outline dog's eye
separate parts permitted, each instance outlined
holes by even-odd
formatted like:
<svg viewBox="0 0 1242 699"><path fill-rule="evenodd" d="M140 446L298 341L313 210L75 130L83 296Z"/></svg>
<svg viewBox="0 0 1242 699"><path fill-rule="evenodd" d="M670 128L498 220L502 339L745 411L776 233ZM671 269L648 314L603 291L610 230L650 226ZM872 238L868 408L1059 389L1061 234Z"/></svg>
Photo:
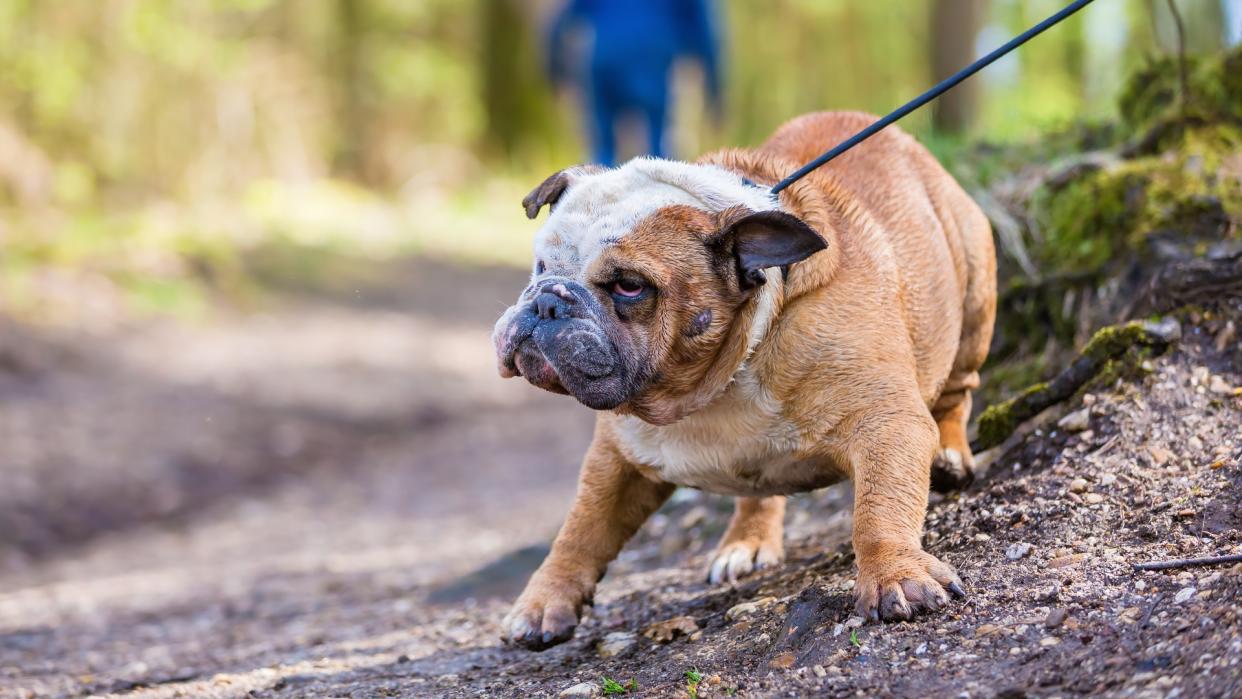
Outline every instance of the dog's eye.
<svg viewBox="0 0 1242 699"><path fill-rule="evenodd" d="M612 293L617 296L625 298L635 298L641 295L645 289L644 285L638 282L629 280L620 280L612 284Z"/></svg>
<svg viewBox="0 0 1242 699"><path fill-rule="evenodd" d="M546 266L543 260L537 260L535 270L536 275L542 275L546 270Z"/></svg>

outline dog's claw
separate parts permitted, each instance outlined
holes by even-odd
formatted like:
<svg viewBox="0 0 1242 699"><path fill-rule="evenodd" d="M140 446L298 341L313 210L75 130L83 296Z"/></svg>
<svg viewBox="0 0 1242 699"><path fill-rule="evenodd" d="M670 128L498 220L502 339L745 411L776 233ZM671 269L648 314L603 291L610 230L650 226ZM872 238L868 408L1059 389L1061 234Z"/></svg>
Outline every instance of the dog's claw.
<svg viewBox="0 0 1242 699"><path fill-rule="evenodd" d="M947 587L952 594L958 598L965 598L967 595L965 590L959 582L953 581Z"/></svg>

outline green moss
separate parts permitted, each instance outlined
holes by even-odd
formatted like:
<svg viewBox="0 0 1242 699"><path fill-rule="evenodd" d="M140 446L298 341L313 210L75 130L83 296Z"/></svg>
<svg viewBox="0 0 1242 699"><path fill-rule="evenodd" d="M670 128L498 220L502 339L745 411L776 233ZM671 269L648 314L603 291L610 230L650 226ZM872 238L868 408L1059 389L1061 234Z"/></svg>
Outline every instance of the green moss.
<svg viewBox="0 0 1242 699"><path fill-rule="evenodd" d="M1080 354L1098 360L1107 360L1118 356L1133 346L1145 344L1149 341L1150 336L1145 323L1137 321L1106 327L1096 332L1084 347Z"/></svg>
<svg viewBox="0 0 1242 699"><path fill-rule="evenodd" d="M1178 60L1173 56L1162 56L1150 60L1131 75L1120 92L1118 106L1123 125L1132 138L1144 138L1154 129L1159 128L1164 133L1159 140L1175 139L1193 125L1242 120L1242 45L1214 56L1186 56L1189 95L1183 111ZM1175 141L1160 144L1165 148L1176 146Z"/></svg>
<svg viewBox="0 0 1242 699"><path fill-rule="evenodd" d="M1020 424L1032 416L1024 414L1020 408L1025 405L1025 399L1047 390L1048 383L1038 383L1027 388L1017 396L1001 403L989 406L978 418L977 427L977 441L980 447L987 448L1000 444L1013 433Z"/></svg>
<svg viewBox="0 0 1242 699"><path fill-rule="evenodd" d="M1153 236L1172 233L1184 239L1217 239L1230 229L1229 221L1242 222L1242 182L1226 162L1242 152L1242 129L1232 124L1216 124L1187 132L1178 151L1124 161L1112 167L1092 171L1060 188L1041 192L1034 203L1048 234L1036 253L1045 267L1065 274L1098 271L1111 261L1148 256Z"/></svg>

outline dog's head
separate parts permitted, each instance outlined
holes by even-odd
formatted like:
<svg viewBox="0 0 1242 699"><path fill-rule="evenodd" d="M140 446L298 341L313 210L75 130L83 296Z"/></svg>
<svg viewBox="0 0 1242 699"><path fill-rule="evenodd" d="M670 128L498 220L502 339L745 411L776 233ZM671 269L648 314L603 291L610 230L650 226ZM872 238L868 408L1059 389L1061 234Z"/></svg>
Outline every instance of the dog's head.
<svg viewBox="0 0 1242 699"><path fill-rule="evenodd" d="M617 409L661 422L668 415L650 406L654 392L666 397L693 390L720 355L724 344L738 340L734 328L740 320L760 324L757 296L776 269L797 262L826 247L823 238L802 220L781 210L766 188L758 187L719 167L642 158L610 170L594 167L571 168L550 176L522 202L532 219L546 203L553 211L536 238L533 280L497 322L493 336L502 377L521 375L537 387L571 395L593 409ZM748 327L742 339L756 333Z"/></svg>

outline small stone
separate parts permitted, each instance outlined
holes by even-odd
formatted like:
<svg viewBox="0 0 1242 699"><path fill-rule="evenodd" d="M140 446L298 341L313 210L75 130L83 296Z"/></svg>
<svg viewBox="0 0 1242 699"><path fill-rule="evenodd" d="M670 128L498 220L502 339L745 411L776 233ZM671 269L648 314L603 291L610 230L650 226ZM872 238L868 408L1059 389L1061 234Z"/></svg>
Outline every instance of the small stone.
<svg viewBox="0 0 1242 699"><path fill-rule="evenodd" d="M1070 492L1077 493L1085 493L1089 488L1088 482L1082 478L1075 478L1070 483L1069 488Z"/></svg>
<svg viewBox="0 0 1242 699"><path fill-rule="evenodd" d="M1170 460L1174 455L1169 450L1159 446L1152 445L1148 447L1148 451L1154 463L1159 466L1162 466Z"/></svg>
<svg viewBox="0 0 1242 699"><path fill-rule="evenodd" d="M1101 486L1110 486L1114 484L1117 480L1117 475L1110 473L1106 473L1100 476L1099 482Z"/></svg>
<svg viewBox="0 0 1242 699"><path fill-rule="evenodd" d="M689 642L696 642L700 641L703 637L703 631L696 631L689 636Z"/></svg>
<svg viewBox="0 0 1242 699"><path fill-rule="evenodd" d="M817 664L812 667L812 671L815 676L820 677L825 677L827 674L827 672L823 666Z"/></svg>
<svg viewBox="0 0 1242 699"><path fill-rule="evenodd" d="M973 536L974 541L979 542L987 542L991 540L991 536L985 533L978 533Z"/></svg>
<svg viewBox="0 0 1242 699"><path fill-rule="evenodd" d="M1174 599L1176 603L1184 603L1191 599L1196 594L1196 588L1192 587L1187 587L1180 590L1176 595Z"/></svg>
<svg viewBox="0 0 1242 699"><path fill-rule="evenodd" d="M1087 429L1089 425L1089 408L1084 408L1067 414L1058 421L1058 426L1068 432L1081 432Z"/></svg>
<svg viewBox="0 0 1242 699"><path fill-rule="evenodd" d="M1202 440L1196 436L1191 436L1187 441L1187 445L1190 450L1195 451L1201 451L1204 447Z"/></svg>
<svg viewBox="0 0 1242 699"><path fill-rule="evenodd" d="M1192 386L1198 386L1207 384L1210 376L1210 372L1208 368L1204 366L1199 366L1192 369L1191 382Z"/></svg>
<svg viewBox="0 0 1242 699"><path fill-rule="evenodd" d="M1052 608L1043 622L1046 628L1053 629L1062 625L1068 616L1068 611L1063 608Z"/></svg>
<svg viewBox="0 0 1242 699"><path fill-rule="evenodd" d="M1234 387L1230 385L1220 375L1213 375L1210 380L1209 391L1214 394L1221 395L1232 395L1234 391Z"/></svg>
<svg viewBox="0 0 1242 699"><path fill-rule="evenodd" d="M637 638L635 633L619 631L606 634L602 640L597 643L596 650L601 657L606 658L617 656L629 650L635 646L637 642Z"/></svg>
<svg viewBox="0 0 1242 699"><path fill-rule="evenodd" d="M690 636L699 629L697 622L693 617L685 616L680 616L651 624L642 631L643 636L657 643L666 644L681 636Z"/></svg>
<svg viewBox="0 0 1242 699"><path fill-rule="evenodd" d="M1060 641L1057 637L1053 636L1043 637L1039 642L1040 647L1050 647L1058 645Z"/></svg>
<svg viewBox="0 0 1242 699"><path fill-rule="evenodd" d="M860 628L866 622L862 617L854 615L848 618L845 623L845 628Z"/></svg>
<svg viewBox="0 0 1242 699"><path fill-rule="evenodd" d="M1089 504L1098 504L1103 502L1105 498L1102 494L1096 493L1088 493L1084 496L1084 500Z"/></svg>
<svg viewBox="0 0 1242 699"><path fill-rule="evenodd" d="M1018 542L1010 545L1006 550L1005 555L1010 560L1017 560L1022 558L1029 554L1032 549L1032 544L1025 542Z"/></svg>
<svg viewBox="0 0 1242 699"><path fill-rule="evenodd" d="M602 695L602 690L599 685L587 682L583 682L571 686L561 691L557 696L562 698L583 697L592 697Z"/></svg>
<svg viewBox="0 0 1242 699"><path fill-rule="evenodd" d="M679 522L682 529L690 529L700 524L706 520L708 514L706 508L702 506L695 506L685 513Z"/></svg>
<svg viewBox="0 0 1242 699"><path fill-rule="evenodd" d="M1000 631L1002 627L998 625L990 624L983 624L975 629L975 638L982 638Z"/></svg>
<svg viewBox="0 0 1242 699"><path fill-rule="evenodd" d="M744 617L749 616L776 603L776 598L772 597L761 597L756 599L740 603L727 610L725 616L726 621L734 621Z"/></svg>
<svg viewBox="0 0 1242 699"><path fill-rule="evenodd" d="M1072 566L1078 564L1085 558L1085 554L1077 553L1076 554L1064 555L1049 560L1047 566L1050 568L1062 568Z"/></svg>

